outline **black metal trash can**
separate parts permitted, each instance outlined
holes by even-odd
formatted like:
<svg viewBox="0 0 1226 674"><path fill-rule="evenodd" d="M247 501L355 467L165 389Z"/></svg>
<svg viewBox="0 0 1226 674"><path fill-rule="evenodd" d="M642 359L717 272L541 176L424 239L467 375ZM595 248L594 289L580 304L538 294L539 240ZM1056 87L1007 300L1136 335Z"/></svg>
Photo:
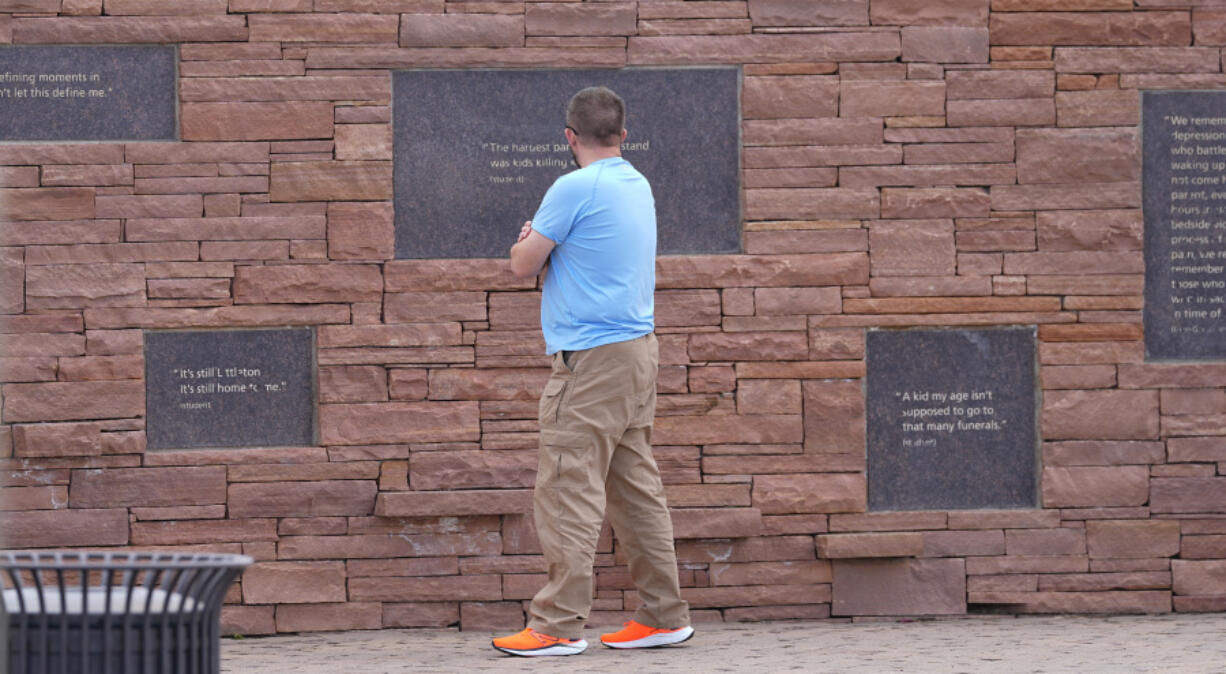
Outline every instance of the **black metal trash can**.
<svg viewBox="0 0 1226 674"><path fill-rule="evenodd" d="M210 674L219 672L219 617L224 596L232 581L254 560L244 555L196 553L65 551L32 550L28 551L0 551L0 566L8 671L14 674Z"/></svg>

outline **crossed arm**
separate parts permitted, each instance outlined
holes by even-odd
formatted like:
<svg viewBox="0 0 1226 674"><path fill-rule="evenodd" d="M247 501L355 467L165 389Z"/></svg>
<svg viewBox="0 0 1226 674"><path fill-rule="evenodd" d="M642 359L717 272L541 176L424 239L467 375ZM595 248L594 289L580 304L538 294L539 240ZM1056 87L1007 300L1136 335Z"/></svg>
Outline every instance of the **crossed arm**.
<svg viewBox="0 0 1226 674"><path fill-rule="evenodd" d="M527 221L521 229L516 243L510 248L510 264L513 275L518 278L529 278L537 275L548 258L555 245L553 241L537 232L531 229L532 221Z"/></svg>

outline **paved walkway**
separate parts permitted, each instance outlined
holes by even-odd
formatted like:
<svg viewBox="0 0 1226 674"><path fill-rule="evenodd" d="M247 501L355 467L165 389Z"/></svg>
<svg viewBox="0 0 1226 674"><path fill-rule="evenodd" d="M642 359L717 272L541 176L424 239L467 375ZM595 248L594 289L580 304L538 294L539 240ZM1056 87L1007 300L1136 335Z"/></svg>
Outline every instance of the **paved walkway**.
<svg viewBox="0 0 1226 674"><path fill-rule="evenodd" d="M222 671L238 674L387 674L404 672L453 673L486 672L674 674L702 672L747 674L797 672L947 672L951 673L1026 672L1176 672L1183 674L1226 672L1226 614L1101 617L983 617L921 622L702 624L693 640L674 647L636 651L616 651L595 645L579 656L548 658L520 658L504 655L489 647L489 633L446 630L395 630L311 634L222 641ZM598 638L599 630L588 630L589 643Z"/></svg>

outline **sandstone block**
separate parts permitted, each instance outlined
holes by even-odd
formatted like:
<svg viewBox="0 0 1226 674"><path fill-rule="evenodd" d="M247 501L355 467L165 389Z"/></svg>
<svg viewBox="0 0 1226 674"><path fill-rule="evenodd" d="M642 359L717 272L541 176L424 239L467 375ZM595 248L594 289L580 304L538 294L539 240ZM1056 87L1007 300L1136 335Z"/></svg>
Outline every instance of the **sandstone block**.
<svg viewBox="0 0 1226 674"><path fill-rule="evenodd" d="M833 582L832 615L939 615L962 614L966 613L966 567L962 559L905 559L901 560L835 560L833 568Z"/></svg>
<svg viewBox="0 0 1226 674"><path fill-rule="evenodd" d="M863 474L802 474L798 475L763 475L754 477L753 490L753 503L765 514L862 512L866 509L867 488Z"/></svg>
<svg viewBox="0 0 1226 674"><path fill-rule="evenodd" d="M708 288L851 285L868 283L868 256L862 253L833 253L829 254L790 255L771 256L767 255L673 256L659 258L657 262L657 288Z"/></svg>
<svg viewBox="0 0 1226 674"><path fill-rule="evenodd" d="M796 360L804 360L808 354L807 334L801 332L764 332L760 333L700 333L690 336L689 355L695 361Z"/></svg>
<svg viewBox="0 0 1226 674"><path fill-rule="evenodd" d="M92 17L19 18L13 21L13 39L15 43L56 43L79 44L217 42L247 41L248 37L246 16L207 16L105 17Z"/></svg>
<svg viewBox="0 0 1226 674"><path fill-rule="evenodd" d="M1034 556L1057 555L1063 556L1082 555L1086 553L1086 535L1084 529L1054 528L1038 530L1005 530L1006 554L1014 556Z"/></svg>
<svg viewBox="0 0 1226 674"><path fill-rule="evenodd" d="M880 210L880 200L877 189L819 188L800 188L796 189L753 189L746 192L745 214L747 219L756 220L791 219L853 219L878 217Z"/></svg>
<svg viewBox="0 0 1226 674"><path fill-rule="evenodd" d="M844 26L869 25L869 0L817 0L806 2L797 2L786 0L749 0L748 4L750 16L754 26Z"/></svg>
<svg viewBox="0 0 1226 674"><path fill-rule="evenodd" d="M210 544L241 542L269 542L277 540L276 519L250 519L236 520L207 519L203 520L140 522L132 524L132 545L177 545Z"/></svg>
<svg viewBox="0 0 1226 674"><path fill-rule="evenodd" d="M737 384L737 412L743 414L800 413L802 400L801 386L798 381L743 380Z"/></svg>
<svg viewBox="0 0 1226 674"><path fill-rule="evenodd" d="M1158 397L1156 391L1141 391L1099 390L1095 391L1050 391L1044 397L1041 421L1043 436L1047 439L1074 439L1095 440L1104 439L1137 440L1158 438Z"/></svg>
<svg viewBox="0 0 1226 674"><path fill-rule="evenodd" d="M0 189L0 213L5 213L5 220L30 221L62 221L95 218L94 196L96 191L92 188L76 187L49 187L47 188L22 188Z"/></svg>
<svg viewBox="0 0 1226 674"><path fill-rule="evenodd" d="M270 177L270 199L275 202L323 201L386 201L392 199L392 168L390 162L352 161L303 161L299 162L273 162Z"/></svg>
<svg viewBox="0 0 1226 674"><path fill-rule="evenodd" d="M596 36L600 35L621 36L634 35L637 31L637 9L634 3L613 3L576 4L534 3L527 5L524 17L524 28L527 35L536 36Z"/></svg>
<svg viewBox="0 0 1226 674"><path fill-rule="evenodd" d="M1124 520L1088 521L1086 525L1086 536L1090 558L1157 558L1174 556L1180 552L1180 524L1176 521L1164 520L1132 521Z"/></svg>
<svg viewBox="0 0 1226 674"><path fill-rule="evenodd" d="M1042 12L1010 13L998 12L992 15L990 25L993 45L1111 45L1180 46L1191 44L1191 21L1188 12L1147 11L1143 12Z"/></svg>
<svg viewBox="0 0 1226 674"><path fill-rule="evenodd" d="M382 604L375 602L365 602L352 601L345 603L307 604L291 604L279 605L276 610L276 628L278 632L286 633L321 631L337 631L367 629L378 629L382 627Z"/></svg>
<svg viewBox="0 0 1226 674"><path fill-rule="evenodd" d="M1049 467L1044 469L1042 475L1042 490L1043 502L1046 507L1079 507L1140 506L1150 500L1150 488L1149 471L1146 466L1120 466L1116 467Z"/></svg>
<svg viewBox="0 0 1226 674"><path fill-rule="evenodd" d="M989 59L989 30L983 27L943 26L904 26L901 30L902 60L906 62L937 63L987 63Z"/></svg>
<svg viewBox="0 0 1226 674"><path fill-rule="evenodd" d="M967 599L972 603L995 603L1020 605L1020 611L1026 613L1097 613L1108 614L1147 613L1154 614L1171 612L1171 595L1169 591L1108 591L1104 592L1026 592L1022 593L1000 592L971 593Z"/></svg>
<svg viewBox="0 0 1226 674"><path fill-rule="evenodd" d="M462 631L499 631L514 630L524 623L524 608L522 602L511 602L461 602L460 607L460 623Z"/></svg>
<svg viewBox="0 0 1226 674"><path fill-rule="evenodd" d="M795 35L758 34L741 36L696 36L630 37L627 55L627 62L635 65L693 63L781 63L849 61L892 61L900 55L900 42L897 34L877 32L847 32Z"/></svg>
<svg viewBox="0 0 1226 674"><path fill-rule="evenodd" d="M128 516L126 509L73 509L66 509L8 512L4 514L5 523L0 539L6 548L52 548L57 547L127 545L129 541Z"/></svg>
<svg viewBox="0 0 1226 674"><path fill-rule="evenodd" d="M357 366L347 367L338 366L334 367L321 367L318 373L320 402L325 403L381 402L388 400L388 378L386 369L376 366Z"/></svg>
<svg viewBox="0 0 1226 674"><path fill-rule="evenodd" d="M945 112L945 82L911 81L842 81L840 89L840 116L847 117L865 116L870 117L919 116L943 116Z"/></svg>
<svg viewBox="0 0 1226 674"><path fill-rule="evenodd" d="M145 274L143 264L92 264L88 265L65 265L29 266L26 270L26 298L30 308L48 309L63 308L82 308L88 306L143 306L145 302Z"/></svg>
<svg viewBox="0 0 1226 674"><path fill-rule="evenodd" d="M393 156L393 141L391 124L338 124L335 128L335 158L341 160L391 160Z"/></svg>
<svg viewBox="0 0 1226 674"><path fill-rule="evenodd" d="M951 557L1004 555L1006 542L1004 532L997 530L986 530L982 531L923 531L923 548L921 557Z"/></svg>
<svg viewBox="0 0 1226 674"><path fill-rule="evenodd" d="M501 576L495 575L396 578L354 578L349 580L349 592L351 601L495 601L503 599Z"/></svg>
<svg viewBox="0 0 1226 674"><path fill-rule="evenodd" d="M952 70L946 75L948 99L953 100L978 99L1013 99L1050 98L1055 92L1055 75L1049 71L1007 70Z"/></svg>
<svg viewBox="0 0 1226 674"><path fill-rule="evenodd" d="M734 391L737 386L735 371L731 366L716 366L702 367L697 366L688 368L688 391L695 393L720 393Z"/></svg>
<svg viewBox="0 0 1226 674"><path fill-rule="evenodd" d="M874 25L900 25L904 26L921 25L983 26L987 24L989 11L989 0L937 0L930 2L917 3L906 0L873 0L870 7L870 16Z"/></svg>
<svg viewBox="0 0 1226 674"><path fill-rule="evenodd" d="M656 292L655 299L656 327L686 327L708 325L719 325L721 317L720 298L718 291L710 290L678 290Z"/></svg>
<svg viewBox="0 0 1226 674"><path fill-rule="evenodd" d="M477 292L460 291L456 292L390 292L385 296L384 311L384 320L389 323L404 323L450 321L483 321L488 318L486 292Z"/></svg>
<svg viewBox="0 0 1226 674"><path fill-rule="evenodd" d="M1226 477L1172 477L1153 479L1150 500L1150 507L1153 513L1226 513Z"/></svg>
<svg viewBox="0 0 1226 674"><path fill-rule="evenodd" d="M1226 561L1220 560L1171 560L1174 593L1182 595L1206 595L1215 596L1226 595Z"/></svg>
<svg viewBox="0 0 1226 674"><path fill-rule="evenodd" d="M1056 123L1056 110L1053 100L1049 98L1014 99L949 100L946 106L946 117L949 127L997 127L1020 126L1048 126Z"/></svg>
<svg viewBox="0 0 1226 674"><path fill-rule="evenodd" d="M1143 220L1140 210L1069 210L1037 213L1035 221L1039 248L1046 251L1071 251L1075 250L1100 251L1140 250L1142 244Z"/></svg>
<svg viewBox="0 0 1226 674"><path fill-rule="evenodd" d="M387 260L394 256L394 238L393 207L389 202L366 202L340 203L328 203L327 218L328 255L331 260Z"/></svg>
<svg viewBox="0 0 1226 674"><path fill-rule="evenodd" d="M760 288L755 290L755 299L756 313L761 316L807 314L826 314L839 313L841 306L841 294L838 288Z"/></svg>
<svg viewBox="0 0 1226 674"><path fill-rule="evenodd" d="M418 453L411 457L409 479L414 491L438 491L452 489L531 488L536 477L537 459L535 451L440 451Z"/></svg>
<svg viewBox="0 0 1226 674"><path fill-rule="evenodd" d="M426 370L420 369L397 368L392 370L389 379L389 387L391 398L395 400L425 400L428 396L428 375Z"/></svg>
<svg viewBox="0 0 1226 674"><path fill-rule="evenodd" d="M72 508L105 508L112 507L204 505L225 503L226 469L221 466L74 470L72 476Z"/></svg>
<svg viewBox="0 0 1226 674"><path fill-rule="evenodd" d="M762 512L754 508L683 508L670 510L675 539L720 538L744 538L763 534Z"/></svg>
<svg viewBox="0 0 1226 674"><path fill-rule="evenodd" d="M1123 182L1139 179L1140 172L1139 135L1136 129L1023 129L1016 132L1018 183Z"/></svg>
<svg viewBox="0 0 1226 674"><path fill-rule="evenodd" d="M145 395L143 381L129 380L125 381L79 382L57 382L22 384L9 384L4 387L3 421L7 423L126 418L144 416Z"/></svg>
<svg viewBox="0 0 1226 674"><path fill-rule="evenodd" d="M375 482L367 480L325 480L310 482L254 483L230 484L228 491L228 503L230 516L235 518L265 516L328 516L341 515L354 516L370 514L374 506L374 498L377 488Z"/></svg>
<svg viewBox="0 0 1226 674"><path fill-rule="evenodd" d="M250 567L244 572L242 580L243 601L247 604L288 604L342 602L346 599L344 562L260 562Z"/></svg>
<svg viewBox="0 0 1226 674"><path fill-rule="evenodd" d="M1045 442L1043 446L1043 464L1049 466L1098 466L1162 463L1165 457L1163 442L1096 441L1067 441L1065 442Z"/></svg>
<svg viewBox="0 0 1226 674"><path fill-rule="evenodd" d="M514 514L531 512L532 503L532 490L514 490L500 489L457 492L404 492L379 494L376 500L375 515L382 517L431 517L492 514Z"/></svg>
<svg viewBox="0 0 1226 674"><path fill-rule="evenodd" d="M743 119L766 119L832 117L838 116L839 78L827 76L767 76L763 77L745 77L743 84Z"/></svg>
<svg viewBox="0 0 1226 674"><path fill-rule="evenodd" d="M767 444L800 442L802 437L801 418L796 415L725 415L692 416L672 416L657 418L653 431L653 441L658 445L700 445L733 443L756 444Z"/></svg>
<svg viewBox="0 0 1226 674"><path fill-rule="evenodd" d="M1062 127L1088 127L1101 126L1116 127L1137 125L1140 120L1140 103L1137 91L1107 89L1090 91L1058 91L1055 96L1058 125Z"/></svg>
<svg viewBox="0 0 1226 674"><path fill-rule="evenodd" d="M227 604L222 607L220 618L220 633L227 635L266 635L275 633L275 606L250 606Z"/></svg>
<svg viewBox="0 0 1226 674"><path fill-rule="evenodd" d="M807 381L803 383L804 395L804 429L806 450L824 453L861 453L865 440L865 401L863 391L858 381Z"/></svg>
<svg viewBox="0 0 1226 674"><path fill-rule="evenodd" d="M955 270L955 246L953 222L948 220L930 220L926 221L894 221L877 223L870 230L869 241L872 276L933 276L952 275Z"/></svg>
<svg viewBox="0 0 1226 674"><path fill-rule="evenodd" d="M443 47L523 47L525 37L525 17L521 15L473 14L406 14L401 22L400 31L400 47L438 48Z"/></svg>
<svg viewBox="0 0 1226 674"><path fill-rule="evenodd" d="M1218 49L1205 47L1060 47L1055 50L1056 73L1191 73L1218 72L1213 62Z"/></svg>
<svg viewBox="0 0 1226 674"><path fill-rule="evenodd" d="M1193 437L1189 438L1169 438L1167 442L1167 449L1170 462L1226 462L1226 444L1221 437Z"/></svg>
<svg viewBox="0 0 1226 674"><path fill-rule="evenodd" d="M924 546L921 533L869 533L817 535L817 553L820 558L833 559L896 557L915 557L921 554Z"/></svg>
<svg viewBox="0 0 1226 674"><path fill-rule="evenodd" d="M328 265L311 264L303 265L238 266L235 271L234 290L235 302L245 304L355 302L379 302L382 298L383 282L381 270L375 265L342 264Z"/></svg>
<svg viewBox="0 0 1226 674"><path fill-rule="evenodd" d="M14 456L23 458L40 457L97 456L103 454L102 439L102 424L88 423L46 424L14 425L12 432Z"/></svg>
<svg viewBox="0 0 1226 674"><path fill-rule="evenodd" d="M328 445L353 445L413 442L447 442L477 440L480 434L478 406L476 402L424 402L420 403L365 403L320 405L320 423L321 441Z"/></svg>
<svg viewBox="0 0 1226 674"><path fill-rule="evenodd" d="M320 14L251 14L248 18L251 42L309 42L356 43L396 43L400 17L371 14Z"/></svg>
<svg viewBox="0 0 1226 674"><path fill-rule="evenodd" d="M460 621L459 607L453 602L415 602L411 603L385 603L383 611L383 627L434 627L441 628L450 626Z"/></svg>
<svg viewBox="0 0 1226 674"><path fill-rule="evenodd" d="M333 134L333 104L326 102L312 102L297 101L264 103L236 102L183 103L181 107L182 140L199 141L245 141L331 138Z"/></svg>
<svg viewBox="0 0 1226 674"><path fill-rule="evenodd" d="M126 234L130 241L204 241L208 242L227 241L246 241L268 239L322 239L326 237L326 218L317 216L297 217L226 217L149 219L139 218L129 219L126 224Z"/></svg>
<svg viewBox="0 0 1226 674"><path fill-rule="evenodd" d="M515 368L499 369L437 369L431 371L429 381L430 392L429 397L433 400L537 400L550 374L543 370Z"/></svg>
<svg viewBox="0 0 1226 674"><path fill-rule="evenodd" d="M829 230L791 230L746 232L745 237L745 253L754 254L819 253L868 251L868 231L860 228L838 228ZM731 315L748 315L754 313L751 311L747 314L728 314Z"/></svg>

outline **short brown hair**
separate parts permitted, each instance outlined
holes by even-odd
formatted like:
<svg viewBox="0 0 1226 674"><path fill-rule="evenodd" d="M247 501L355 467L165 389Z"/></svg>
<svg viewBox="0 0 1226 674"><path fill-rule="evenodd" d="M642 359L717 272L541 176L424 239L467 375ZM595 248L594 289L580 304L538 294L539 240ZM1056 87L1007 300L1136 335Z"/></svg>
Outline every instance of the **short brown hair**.
<svg viewBox="0 0 1226 674"><path fill-rule="evenodd" d="M612 146L620 144L625 118L625 103L618 95L608 88L602 86L585 88L574 95L570 100L566 109L566 123L578 136L592 140L603 146Z"/></svg>

